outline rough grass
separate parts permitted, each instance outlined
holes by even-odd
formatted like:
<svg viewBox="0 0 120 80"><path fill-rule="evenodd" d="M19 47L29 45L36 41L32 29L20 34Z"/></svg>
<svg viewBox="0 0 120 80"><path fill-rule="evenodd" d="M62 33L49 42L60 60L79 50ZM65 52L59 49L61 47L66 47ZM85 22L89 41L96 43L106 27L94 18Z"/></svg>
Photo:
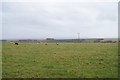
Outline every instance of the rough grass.
<svg viewBox="0 0 120 80"><path fill-rule="evenodd" d="M2 42L0 42L0 79L2 79Z"/></svg>
<svg viewBox="0 0 120 80"><path fill-rule="evenodd" d="M3 43L3 54L2 58L3 62L3 72L2 76L6 78L39 78L37 77L42 78L117 78L118 74L118 48L117 43L61 43L58 45L57 45L54 43L48 43L48 45L40 44L36 44L20 43L19 45L15 45L11 43Z"/></svg>

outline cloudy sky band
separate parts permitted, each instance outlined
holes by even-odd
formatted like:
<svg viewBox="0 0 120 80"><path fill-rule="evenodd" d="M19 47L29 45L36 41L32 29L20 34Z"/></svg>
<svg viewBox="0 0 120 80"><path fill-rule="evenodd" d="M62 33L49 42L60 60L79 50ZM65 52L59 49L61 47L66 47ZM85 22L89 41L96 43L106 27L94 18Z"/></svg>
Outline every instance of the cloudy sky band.
<svg viewBox="0 0 120 80"><path fill-rule="evenodd" d="M116 38L118 34L118 20L118 13L117 8L118 10L117 3L115 2L86 2L88 3L83 2L79 2L73 1L73 2L65 0L65 2L56 2L54 1L49 3L47 2L4 2L2 5L2 10L3 16L2 14L3 34L3 39L7 39L30 38L38 38L36 39L49 37L60 38L77 38L77 33L80 33L80 37L83 38Z"/></svg>

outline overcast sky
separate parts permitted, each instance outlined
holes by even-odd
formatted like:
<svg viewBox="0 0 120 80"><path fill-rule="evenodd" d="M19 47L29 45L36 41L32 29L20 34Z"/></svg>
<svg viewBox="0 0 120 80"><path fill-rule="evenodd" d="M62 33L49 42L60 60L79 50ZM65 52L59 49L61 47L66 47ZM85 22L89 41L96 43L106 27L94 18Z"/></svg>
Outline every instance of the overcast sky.
<svg viewBox="0 0 120 80"><path fill-rule="evenodd" d="M67 1L60 1L42 2L3 2L2 5L2 26L3 36L2 34L3 39L44 39L49 37L56 38L77 38L77 33L80 33L80 38L117 38L118 36L118 3L116 2L78 2L66 0Z"/></svg>

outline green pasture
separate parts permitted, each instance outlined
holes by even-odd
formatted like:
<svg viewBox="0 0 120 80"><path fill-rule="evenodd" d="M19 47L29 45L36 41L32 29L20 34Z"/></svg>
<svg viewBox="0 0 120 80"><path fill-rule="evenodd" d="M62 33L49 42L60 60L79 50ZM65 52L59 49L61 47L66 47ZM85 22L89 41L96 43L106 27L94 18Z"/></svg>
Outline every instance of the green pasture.
<svg viewBox="0 0 120 80"><path fill-rule="evenodd" d="M116 43L59 43L59 45L57 45L54 43L48 43L48 45L44 45L43 43L39 44L33 43L19 43L19 45L15 45L12 43L7 43L7 42L2 44L2 77L5 78L117 78L118 76L118 44Z"/></svg>

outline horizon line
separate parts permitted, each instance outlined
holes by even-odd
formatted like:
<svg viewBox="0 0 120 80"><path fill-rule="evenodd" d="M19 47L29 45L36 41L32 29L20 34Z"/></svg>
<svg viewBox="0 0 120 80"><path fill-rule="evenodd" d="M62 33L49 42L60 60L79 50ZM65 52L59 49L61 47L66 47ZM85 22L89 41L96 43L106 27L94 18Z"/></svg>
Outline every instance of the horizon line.
<svg viewBox="0 0 120 80"><path fill-rule="evenodd" d="M22 38L24 39L20 38L22 39L0 39L1 40L46 40L48 38L41 38L37 39L36 37L36 39L34 38L30 39L32 38ZM117 38L78 38L81 39L120 39L116 37ZM54 40L63 39L79 39L77 38L53 38Z"/></svg>

